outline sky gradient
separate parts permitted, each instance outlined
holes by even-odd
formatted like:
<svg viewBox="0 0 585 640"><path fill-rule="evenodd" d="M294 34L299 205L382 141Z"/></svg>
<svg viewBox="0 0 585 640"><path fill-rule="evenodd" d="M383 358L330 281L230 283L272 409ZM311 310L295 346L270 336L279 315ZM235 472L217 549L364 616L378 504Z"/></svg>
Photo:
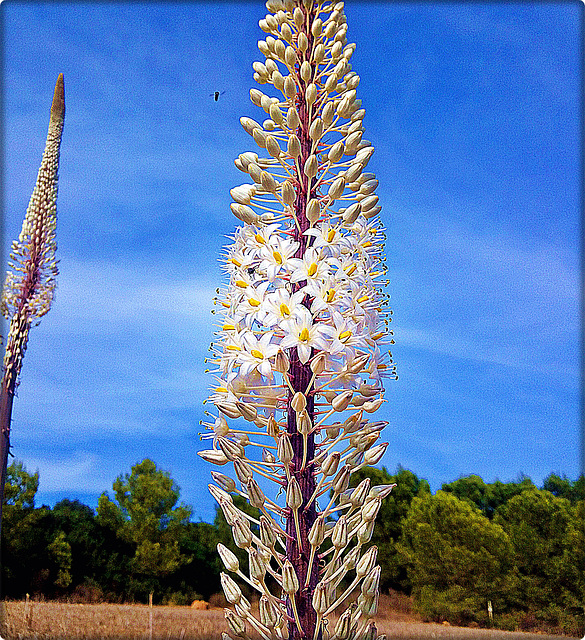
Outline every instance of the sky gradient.
<svg viewBox="0 0 585 640"><path fill-rule="evenodd" d="M54 307L31 333L13 414L12 451L30 471L40 470L39 505L76 497L92 507L118 476L146 457L171 474L197 519L213 519L215 503L207 491L211 467L196 456L208 384L203 361L213 337L212 296L223 281L217 258L237 222L230 212L230 188L251 180L232 164L239 153L258 149L239 124L239 117L266 118L249 100L254 60L264 60L255 43L266 36L257 25L266 12L262 2L86 3L4 1L0 6L3 31L4 251L19 233L43 152L52 93L58 74L64 72L66 109L60 168L57 239L60 274ZM391 443L381 464L392 473L400 464L429 481L432 488L474 472L487 482L515 480L524 473L539 485L551 471L575 479L580 471L580 147L582 2L346 2L349 41L358 44L351 66L362 78L357 92L366 110L365 135L377 149L367 168L377 174L384 222L399 381L387 381L387 402L377 415L390 422L383 436ZM226 91L216 103L209 94Z"/></svg>

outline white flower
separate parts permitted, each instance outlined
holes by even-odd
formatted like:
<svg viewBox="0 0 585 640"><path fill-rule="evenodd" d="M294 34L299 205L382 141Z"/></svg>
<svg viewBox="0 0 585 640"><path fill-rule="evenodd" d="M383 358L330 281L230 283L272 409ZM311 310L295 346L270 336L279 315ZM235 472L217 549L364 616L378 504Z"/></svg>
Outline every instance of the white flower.
<svg viewBox="0 0 585 640"><path fill-rule="evenodd" d="M316 317L321 311L326 311L330 313L335 309L340 310L348 307L348 300L347 287L342 282L330 277L323 282L315 283L311 289L311 294L314 298L310 308L311 313Z"/></svg>
<svg viewBox="0 0 585 640"><path fill-rule="evenodd" d="M317 249L324 247L328 250L328 254L332 256L336 256L340 254L344 246L347 246L347 241L337 227L326 222L322 222L317 227L311 228L305 231L305 235L314 236L315 239L311 247Z"/></svg>
<svg viewBox="0 0 585 640"><path fill-rule="evenodd" d="M279 346L270 342L273 336L272 332L265 332L258 341L253 332L247 332L244 337L245 347L238 353L238 359L241 364L240 368L240 372L243 376L256 369L264 376L268 378L272 378L272 366L269 359L277 353Z"/></svg>
<svg viewBox="0 0 585 640"><path fill-rule="evenodd" d="M264 281L256 286L250 285L244 289L243 295L238 305L235 306L234 318L237 320L242 319L247 327L251 327L254 320L261 322L265 312L262 305L265 299L266 293L269 283Z"/></svg>
<svg viewBox="0 0 585 640"><path fill-rule="evenodd" d="M269 281L274 281L277 275L283 270L290 269L290 259L294 256L300 244L289 239L283 239L278 236L272 236L269 243L265 245L260 249L259 256L261 258L260 269L266 271Z"/></svg>
<svg viewBox="0 0 585 640"><path fill-rule="evenodd" d="M291 259L290 262L294 266L294 270L291 274L290 279L291 282L297 282L306 281L307 292L311 292L311 285L316 282L322 282L330 276L331 272L328 261L322 257L319 251L311 247L306 250L302 259Z"/></svg>
<svg viewBox="0 0 585 640"><path fill-rule="evenodd" d="M306 294L302 291L292 294L284 287L282 287L266 296L263 307L264 307L265 315L263 321L265 325L270 327L284 320L290 319L294 311L302 302Z"/></svg>
<svg viewBox="0 0 585 640"><path fill-rule="evenodd" d="M338 312L334 311L332 315L334 324L333 340L329 350L332 355L343 353L348 356L353 356L356 349L366 350L368 346L362 330L356 323L349 319L344 317Z"/></svg>
<svg viewBox="0 0 585 640"><path fill-rule="evenodd" d="M285 332L285 336L279 345L281 349L291 348L296 346L299 358L303 365L307 363L311 355L311 349L314 348L322 350L327 350L329 341L333 334L333 329L322 322L313 323L313 318L309 310L305 307L301 305L296 308L293 316L289 320L281 322L281 326Z"/></svg>

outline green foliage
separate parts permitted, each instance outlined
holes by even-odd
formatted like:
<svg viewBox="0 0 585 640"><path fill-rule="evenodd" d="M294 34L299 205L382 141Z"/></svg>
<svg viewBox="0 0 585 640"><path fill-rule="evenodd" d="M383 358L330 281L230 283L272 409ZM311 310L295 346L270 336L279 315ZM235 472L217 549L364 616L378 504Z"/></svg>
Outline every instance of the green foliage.
<svg viewBox="0 0 585 640"><path fill-rule="evenodd" d="M544 480L543 489L552 493L554 496L567 499L574 505L579 501L585 500L585 475L581 475L576 481L572 481L565 476L561 477L555 474L551 474Z"/></svg>
<svg viewBox="0 0 585 640"><path fill-rule="evenodd" d="M63 531L59 531L47 548L48 553L55 563L57 571L54 583L57 587L66 588L71 584L72 579L70 571L72 563L72 556L71 547L67 540Z"/></svg>
<svg viewBox="0 0 585 640"><path fill-rule="evenodd" d="M353 488L366 478L370 478L371 485L396 484L390 495L386 497L382 503L376 522L371 542L378 547L378 561L382 568L380 580L380 587L383 592L389 589L409 591L410 587L405 565L396 549L396 544L400 537L402 530L402 522L407 515L412 501L414 497L430 494L430 486L426 480L418 478L414 473L399 466L395 474L391 476L385 468L379 469L371 467L363 468L352 475L350 484Z"/></svg>
<svg viewBox="0 0 585 640"><path fill-rule="evenodd" d="M39 475L38 471L32 475L27 472L22 462L14 461L11 465L7 467L6 480L3 499L4 513L6 512L6 506L21 509L28 509L34 507L34 500L39 484Z"/></svg>
<svg viewBox="0 0 585 640"><path fill-rule="evenodd" d="M97 512L98 522L103 526L110 528L122 540L134 545L134 555L131 561L132 577L130 592L141 598L153 589L157 577L171 574L189 561L189 557L181 553L179 541L189 521L191 510L183 504L177 506L180 490L167 472L158 469L152 460L146 459L132 467L131 473L118 476L113 485L117 505L105 493L100 496Z"/></svg>
<svg viewBox="0 0 585 640"><path fill-rule="evenodd" d="M548 491L533 488L517 495L499 508L494 519L507 533L513 545L518 578L514 594L513 606L520 608L528 607L537 610L543 610L555 601L563 606L578 607L578 600L574 585L578 578L574 566L569 560L571 552L568 546L568 533L576 531L572 523L575 511L568 500L556 497Z"/></svg>
<svg viewBox="0 0 585 640"><path fill-rule="evenodd" d="M529 478L523 477L517 482L503 483L499 481L490 484L486 484L478 475L471 475L466 477L460 478L448 484L443 484L441 489L446 492L452 493L460 499L471 503L478 507L484 515L491 519L498 507L506 502L526 489L535 487Z"/></svg>
<svg viewBox="0 0 585 640"><path fill-rule="evenodd" d="M364 468L352 476L352 487L368 477L373 485L397 483L380 508L372 540L378 547L382 588L414 593L418 609L427 620L447 620L454 624L478 623L487 626L487 600L492 600L495 625L500 628L564 633L575 638L583 636L585 591L585 503L582 478L574 482L551 473L539 491L527 477L511 483L488 483L473 475L442 486L446 489L432 496L428 483L400 466L392 476L386 469ZM39 480L38 473L29 474L22 463L14 462L9 469L2 540L2 572L4 595L16 599L28 593L49 598L66 597L76 601L147 601L149 591L155 592L155 603L188 604L195 599L209 599L220 590L219 574L224 569L216 550L219 541L237 554L243 568L247 566L247 553L234 545L224 514L218 509L213 523L190 522L190 510L179 502L179 489L169 475L148 459L134 466L130 474L118 476L114 484L114 499L101 495L97 512L76 500L61 500L53 509L33 507ZM232 496L236 506L258 519L258 513L240 496Z"/></svg>
<svg viewBox="0 0 585 640"><path fill-rule="evenodd" d="M513 585L513 556L511 543L503 529L483 516L479 509L447 492L440 491L433 496L427 494L413 499L408 515L403 522L402 536L397 546L398 551L406 565L416 603L422 614L429 619L447 619L451 622L459 622L463 619L483 620L488 599L496 606ZM448 601L449 608L444 607Z"/></svg>

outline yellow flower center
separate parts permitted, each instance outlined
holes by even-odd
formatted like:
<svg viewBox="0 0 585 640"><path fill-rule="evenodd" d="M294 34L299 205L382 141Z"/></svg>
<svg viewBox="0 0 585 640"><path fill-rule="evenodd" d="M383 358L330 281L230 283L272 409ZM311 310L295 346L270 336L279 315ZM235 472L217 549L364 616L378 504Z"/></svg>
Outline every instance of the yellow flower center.
<svg viewBox="0 0 585 640"><path fill-rule="evenodd" d="M317 263L313 262L309 267L307 272L310 277L312 277L316 273L318 268Z"/></svg>
<svg viewBox="0 0 585 640"><path fill-rule="evenodd" d="M227 350L234 351L241 351L241 349L239 346L235 345L227 345L226 348Z"/></svg>
<svg viewBox="0 0 585 640"><path fill-rule="evenodd" d="M264 245L266 241L265 240L260 234L255 234L255 238L258 243Z"/></svg>
<svg viewBox="0 0 585 640"><path fill-rule="evenodd" d="M363 243L362 242L362 247L367 248L373 245L371 241L367 241Z"/></svg>
<svg viewBox="0 0 585 640"><path fill-rule="evenodd" d="M250 353L251 353L252 356L259 359L263 359L264 357L262 352L256 349L252 349Z"/></svg>
<svg viewBox="0 0 585 640"><path fill-rule="evenodd" d="M251 298L248 301L251 306L256 307L260 306L261 302L255 299Z"/></svg>
<svg viewBox="0 0 585 640"><path fill-rule="evenodd" d="M331 302L334 300L335 296L335 290L333 289L331 289L327 291L326 298L326 302L330 303Z"/></svg>
<svg viewBox="0 0 585 640"><path fill-rule="evenodd" d="M227 393L227 388L219 386L215 389L216 394L217 393Z"/></svg>
<svg viewBox="0 0 585 640"><path fill-rule="evenodd" d="M350 330L346 330L339 335L339 338L341 342L346 343L352 335L352 333Z"/></svg>
<svg viewBox="0 0 585 640"><path fill-rule="evenodd" d="M248 285L248 283L242 280L236 280L235 283L235 285L242 288L246 288Z"/></svg>
<svg viewBox="0 0 585 640"><path fill-rule="evenodd" d="M345 269L346 273L350 276L353 274L357 267L356 263L352 263L350 266Z"/></svg>
<svg viewBox="0 0 585 640"><path fill-rule="evenodd" d="M299 334L299 340L303 342L307 342L308 341L310 337L309 330L305 327L304 327Z"/></svg>
<svg viewBox="0 0 585 640"><path fill-rule="evenodd" d="M281 316L286 317L290 316L290 310L286 304L285 303L281 303L280 308L279 308Z"/></svg>
<svg viewBox="0 0 585 640"><path fill-rule="evenodd" d="M331 228L328 233L327 238L327 242L331 243L335 237L336 233L336 230L333 228Z"/></svg>
<svg viewBox="0 0 585 640"><path fill-rule="evenodd" d="M238 267L241 267L241 263L236 259L232 257L232 258L229 259L229 263L230 262Z"/></svg>
<svg viewBox="0 0 585 640"><path fill-rule="evenodd" d="M222 330L226 331L230 331L235 330L235 326L232 324L224 324L222 328Z"/></svg>
<svg viewBox="0 0 585 640"><path fill-rule="evenodd" d="M364 295L357 299L357 302L361 304L361 303L366 301L370 299L368 295Z"/></svg>
<svg viewBox="0 0 585 640"><path fill-rule="evenodd" d="M280 265L283 261L282 255L277 251L273 251L273 256L276 263Z"/></svg>

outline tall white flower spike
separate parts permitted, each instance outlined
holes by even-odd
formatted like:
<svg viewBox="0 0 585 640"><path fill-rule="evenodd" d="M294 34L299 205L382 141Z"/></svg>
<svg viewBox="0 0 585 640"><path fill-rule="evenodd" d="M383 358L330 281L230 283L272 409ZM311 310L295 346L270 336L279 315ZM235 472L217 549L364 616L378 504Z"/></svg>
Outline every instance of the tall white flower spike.
<svg viewBox="0 0 585 640"><path fill-rule="evenodd" d="M233 637L246 638L248 627L265 639L377 638L371 618L377 610L379 573L375 547L368 546L381 502L392 487L370 487L369 481L348 490L351 474L363 466L378 463L389 444L378 441L385 422L370 422L368 417L384 403L384 378L396 378L396 370L386 345L393 344L385 284L384 231L380 219L376 176L365 170L375 149L363 136L365 112L356 92L360 79L349 64L356 45L348 44L344 3L315 0L267 0L268 14L258 24L268 36L257 44L266 61L253 63L255 81L267 87L267 94L253 87L249 97L267 115L262 123L245 116L240 122L261 151L240 153L234 164L253 181L233 188L231 211L243 224L237 228L221 262L229 281L216 297L217 340L211 345L214 382L208 401L216 407L205 424L214 447L199 454L211 464L233 466L237 481L217 472L213 476L219 486L211 489L233 531L235 544L249 553L248 576L242 571L236 558L223 545L218 549L227 570L235 573L260 595L259 620L254 617L234 581L223 575L222 584L235 610L226 609L227 624ZM355 591L360 596L327 631L328 616ZM259 519L238 510L230 494L244 496L260 512ZM342 590L341 583L346 576L351 587ZM277 485L272 495L269 480Z"/></svg>

